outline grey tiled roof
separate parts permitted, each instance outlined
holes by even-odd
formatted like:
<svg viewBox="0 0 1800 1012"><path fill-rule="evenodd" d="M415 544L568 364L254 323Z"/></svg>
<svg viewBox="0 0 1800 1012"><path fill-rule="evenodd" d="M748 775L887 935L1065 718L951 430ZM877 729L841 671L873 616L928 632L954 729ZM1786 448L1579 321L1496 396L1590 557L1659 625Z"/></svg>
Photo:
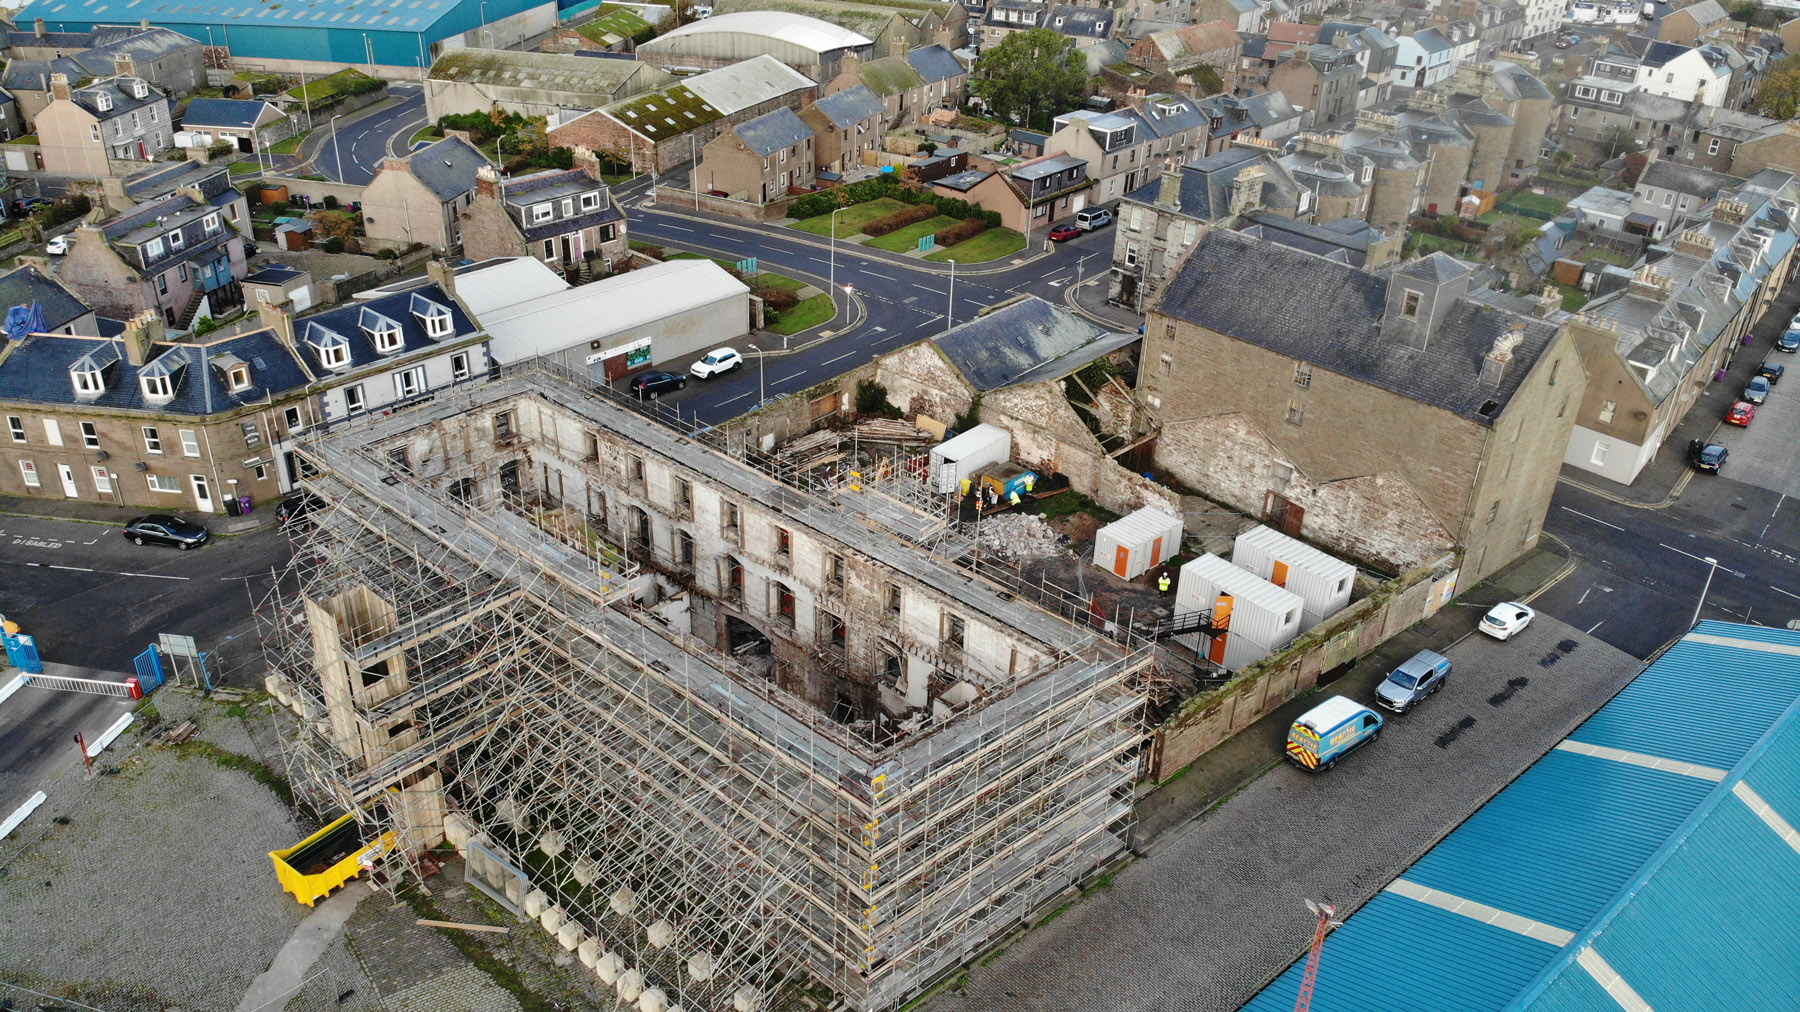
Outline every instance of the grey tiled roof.
<svg viewBox="0 0 1800 1012"><path fill-rule="evenodd" d="M38 303L43 311L46 330L56 330L93 311L54 279L43 274L37 268L27 266L0 276L0 314L14 306Z"/></svg>
<svg viewBox="0 0 1800 1012"><path fill-rule="evenodd" d="M1380 331L1388 281L1348 265L1223 229L1213 229L1198 244L1166 289L1159 308L1165 314L1489 425L1499 414L1558 329L1555 323L1495 310L1469 298L1455 301L1422 351L1383 337ZM1497 337L1522 322L1525 333L1498 388L1480 382L1481 361ZM1271 290L1284 293L1277 303L1266 297ZM1496 408L1483 415L1481 408L1496 401Z"/></svg>
<svg viewBox="0 0 1800 1012"><path fill-rule="evenodd" d="M121 77L97 81L87 86L72 91L71 99L103 121L107 121L148 106L166 104L166 97L155 87L147 87L145 97L139 98L134 93L136 84L141 78ZM102 112L99 107L100 95L108 96L111 100L111 109Z"/></svg>
<svg viewBox="0 0 1800 1012"><path fill-rule="evenodd" d="M967 68L949 51L939 44L912 49L905 59L926 83L934 83L967 74Z"/></svg>
<svg viewBox="0 0 1800 1012"><path fill-rule="evenodd" d="M948 359L977 390L984 392L1035 380L1059 378L1043 372L1054 363L1070 371L1119 345L1106 339L1114 335L1097 325L1034 296L959 325L937 338L937 344ZM1084 349L1093 350L1093 356L1070 365L1071 358Z"/></svg>
<svg viewBox="0 0 1800 1012"><path fill-rule="evenodd" d="M813 132L791 109L783 107L735 127L736 135L757 155L765 157L813 136Z"/></svg>
<svg viewBox="0 0 1800 1012"><path fill-rule="evenodd" d="M408 159L413 175L427 187L440 202L447 202L474 189L476 169L489 162L484 154L460 137L447 137L411 154Z"/></svg>
<svg viewBox="0 0 1800 1012"><path fill-rule="evenodd" d="M182 118L183 129L192 129L196 127L221 127L239 129L248 129L254 127L258 119L271 104L262 100L236 100L205 98L196 98L190 102Z"/></svg>
<svg viewBox="0 0 1800 1012"><path fill-rule="evenodd" d="M1298 187L1292 177L1271 154L1255 148L1234 147L1186 164L1181 169L1181 183L1178 198L1180 215L1202 221L1217 221L1227 215L1230 188L1240 171L1259 163L1265 171L1262 200L1265 206L1276 208L1294 208L1297 204ZM1161 180L1159 176L1125 196L1124 200L1154 206L1160 195Z"/></svg>
<svg viewBox="0 0 1800 1012"><path fill-rule="evenodd" d="M885 109L883 101L865 86L859 83L853 87L818 100L815 104L819 111L836 127L843 129L873 117L881 116Z"/></svg>
<svg viewBox="0 0 1800 1012"><path fill-rule="evenodd" d="M1146 96L1142 109L1137 115L1148 125L1150 135L1155 138L1165 138L1200 126L1205 118L1193 101L1185 96L1165 95Z"/></svg>
<svg viewBox="0 0 1800 1012"><path fill-rule="evenodd" d="M268 397L305 387L311 380L294 356L270 330L260 330L207 345L157 344L152 349L154 357L143 367L133 366L121 355L115 341L78 337L34 336L19 344L0 366L0 399L53 404L77 404L188 415L201 415L222 412L264 401ZM109 361L103 372L106 388L100 396L76 397L70 367L92 353L96 364ZM230 392L220 371L206 366L212 358L227 353L250 365L252 386L244 391ZM166 403L152 403L145 399L138 376L146 369L169 373L174 379L174 399Z"/></svg>
<svg viewBox="0 0 1800 1012"><path fill-rule="evenodd" d="M434 284L301 318L294 321L297 351L310 370L321 377L334 373L320 361L315 345L330 335L341 337L350 351L350 364L338 373L353 372L372 364L389 362L420 350L455 341L476 334L478 327L454 300ZM400 325L404 341L400 349L390 354L377 353L371 338L362 328L362 323L377 316L384 317ZM449 310L453 323L452 335L438 339L429 337L414 310L414 300L421 298Z"/></svg>
<svg viewBox="0 0 1800 1012"><path fill-rule="evenodd" d="M1720 190L1736 186L1741 181L1734 177L1702 168L1659 159L1650 163L1640 177L1640 184L1699 196L1710 199Z"/></svg>

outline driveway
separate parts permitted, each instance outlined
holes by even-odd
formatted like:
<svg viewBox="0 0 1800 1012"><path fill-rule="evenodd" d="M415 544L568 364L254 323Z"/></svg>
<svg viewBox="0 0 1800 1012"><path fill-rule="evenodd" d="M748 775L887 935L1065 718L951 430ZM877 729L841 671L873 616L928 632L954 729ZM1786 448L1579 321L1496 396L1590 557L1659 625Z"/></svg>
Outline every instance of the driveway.
<svg viewBox="0 0 1800 1012"><path fill-rule="evenodd" d="M1414 712L1389 718L1382 738L1324 774L1310 774L1284 762L1173 840L1167 840L1061 916L1012 942L998 958L972 970L964 986L933 999L931 1010L995 1009L1231 1012L1292 961L1309 942L1313 924L1304 900L1332 899L1347 913L1366 900L1611 697L1641 666L1637 660L1542 614L1532 625L1507 644L1473 635L1448 651L1455 667L1446 686ZM1459 616L1472 629L1477 614Z"/></svg>

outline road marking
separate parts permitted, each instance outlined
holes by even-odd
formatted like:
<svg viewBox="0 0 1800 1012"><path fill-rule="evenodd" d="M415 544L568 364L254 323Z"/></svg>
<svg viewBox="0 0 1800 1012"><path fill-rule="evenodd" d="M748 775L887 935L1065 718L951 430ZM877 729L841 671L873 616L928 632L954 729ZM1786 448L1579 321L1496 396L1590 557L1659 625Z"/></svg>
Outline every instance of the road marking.
<svg viewBox="0 0 1800 1012"><path fill-rule="evenodd" d="M1605 620L1604 619L1599 622L1595 623L1595 625L1586 630L1586 634L1590 635L1603 624Z"/></svg>
<svg viewBox="0 0 1800 1012"><path fill-rule="evenodd" d="M1577 510L1564 506L1561 509L1615 530L1624 531L1625 528L1607 522Z"/></svg>
<svg viewBox="0 0 1800 1012"><path fill-rule="evenodd" d="M1694 555L1664 543L1659 542L1659 546L1703 563L1708 562L1706 558ZM1722 571L1741 579L1745 574L1720 564L1713 563Z"/></svg>
<svg viewBox="0 0 1800 1012"><path fill-rule="evenodd" d="M1585 590L1577 602L1578 606L1584 603L1591 592L1592 588L1592 584L1591 586Z"/></svg>
<svg viewBox="0 0 1800 1012"><path fill-rule="evenodd" d="M786 382L805 374L807 370L803 369L788 376L772 381L778 384Z"/></svg>
<svg viewBox="0 0 1800 1012"><path fill-rule="evenodd" d="M944 294L934 288L930 288L922 285L913 284L912 287L925 291L932 294Z"/></svg>
<svg viewBox="0 0 1800 1012"><path fill-rule="evenodd" d="M824 365L829 365L851 356L857 354L857 350L853 350L822 363Z"/></svg>
<svg viewBox="0 0 1800 1012"><path fill-rule="evenodd" d="M665 222L659 223L660 227L691 233L697 231L694 229L680 226Z"/></svg>
<svg viewBox="0 0 1800 1012"><path fill-rule="evenodd" d="M1786 498L1785 493L1781 495L1776 506L1771 513L1771 518L1778 514L1779 510L1784 503Z"/></svg>
<svg viewBox="0 0 1800 1012"><path fill-rule="evenodd" d="M51 565L46 568L72 571L85 572L94 572L94 569L87 567L79 567L59 565Z"/></svg>
<svg viewBox="0 0 1800 1012"><path fill-rule="evenodd" d="M184 581L190 581L191 577L121 571L110 571L32 562L12 563L29 567L94 573L104 575L111 575Z"/></svg>
<svg viewBox="0 0 1800 1012"><path fill-rule="evenodd" d="M897 281L900 279L890 276L881 274L871 271L865 271L862 273L875 277L881 278L892 281Z"/></svg>
<svg viewBox="0 0 1800 1012"><path fill-rule="evenodd" d="M751 395L747 390L746 392L729 399L719 402L717 406L723 407L722 406L747 397Z"/></svg>

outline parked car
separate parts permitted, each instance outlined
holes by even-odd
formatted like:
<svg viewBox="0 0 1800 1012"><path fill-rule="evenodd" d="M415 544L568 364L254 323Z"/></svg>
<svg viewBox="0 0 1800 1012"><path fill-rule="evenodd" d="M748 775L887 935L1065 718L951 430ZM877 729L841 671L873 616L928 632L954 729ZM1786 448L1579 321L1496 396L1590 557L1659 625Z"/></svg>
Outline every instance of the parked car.
<svg viewBox="0 0 1800 1012"><path fill-rule="evenodd" d="M1064 223L1054 226L1049 233L1049 238L1055 242L1061 242L1082 235L1083 229L1073 224Z"/></svg>
<svg viewBox="0 0 1800 1012"><path fill-rule="evenodd" d="M1086 208L1075 213L1074 224L1083 231L1092 231L1112 223L1114 219L1113 212L1105 208Z"/></svg>
<svg viewBox="0 0 1800 1012"><path fill-rule="evenodd" d="M1759 374L1751 379L1742 392L1742 399L1758 405L1764 403L1771 389L1768 379Z"/></svg>
<svg viewBox="0 0 1800 1012"><path fill-rule="evenodd" d="M1407 712L1439 689L1445 682L1452 666L1449 658L1429 650L1422 650L1397 667L1375 690L1376 703L1397 713Z"/></svg>
<svg viewBox="0 0 1800 1012"><path fill-rule="evenodd" d="M65 234L53 237L46 245L46 252L51 255L60 256L65 255L69 252L72 242L71 236Z"/></svg>
<svg viewBox="0 0 1800 1012"><path fill-rule="evenodd" d="M185 551L204 543L209 537L209 531L200 524L168 514L152 514L133 519L124 527L123 535L137 545L158 544L175 546Z"/></svg>
<svg viewBox="0 0 1800 1012"><path fill-rule="evenodd" d="M1315 771L1330 769L1347 754L1379 737L1383 723L1382 718L1373 711L1344 696L1334 696L1300 716L1291 726L1286 746L1287 757L1305 769Z"/></svg>
<svg viewBox="0 0 1800 1012"><path fill-rule="evenodd" d="M1775 350L1787 353L1792 353L1800 350L1800 330L1790 327L1775 339Z"/></svg>
<svg viewBox="0 0 1800 1012"><path fill-rule="evenodd" d="M1786 367L1774 362L1766 361L1759 366L1758 375L1767 379L1772 386L1778 383L1784 374Z"/></svg>
<svg viewBox="0 0 1800 1012"><path fill-rule="evenodd" d="M722 347L713 350L690 366L690 374L697 379L707 379L713 376L740 368L744 365L744 359L738 351L729 347Z"/></svg>
<svg viewBox="0 0 1800 1012"><path fill-rule="evenodd" d="M1695 439L1690 443L1689 458L1692 465L1697 470L1718 473L1729 457L1729 450L1724 446Z"/></svg>
<svg viewBox="0 0 1800 1012"><path fill-rule="evenodd" d="M1747 401L1736 401L1729 409L1724 419L1725 423L1740 426L1748 426L1755 416L1755 407Z"/></svg>
<svg viewBox="0 0 1800 1012"><path fill-rule="evenodd" d="M630 390L641 399L655 399L667 391L685 389L687 375L658 371L652 371L639 374L632 379L629 385Z"/></svg>
<svg viewBox="0 0 1800 1012"><path fill-rule="evenodd" d="M27 216L39 208L50 205L53 201L42 197L29 197L13 201L11 206L13 217L23 217Z"/></svg>
<svg viewBox="0 0 1800 1012"><path fill-rule="evenodd" d="M1527 627L1535 616L1535 611L1527 605L1516 602L1505 602L1493 606L1477 626L1482 633L1503 641L1507 640Z"/></svg>

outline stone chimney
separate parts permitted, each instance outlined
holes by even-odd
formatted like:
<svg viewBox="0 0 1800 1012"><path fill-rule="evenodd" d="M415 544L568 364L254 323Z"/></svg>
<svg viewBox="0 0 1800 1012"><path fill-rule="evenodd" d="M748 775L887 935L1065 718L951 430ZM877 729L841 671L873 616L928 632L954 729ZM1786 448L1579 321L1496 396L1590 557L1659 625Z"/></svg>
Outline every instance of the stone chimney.
<svg viewBox="0 0 1800 1012"><path fill-rule="evenodd" d="M119 76L135 76L135 64L133 59L129 54L119 53L114 56L114 66L115 74Z"/></svg>
<svg viewBox="0 0 1800 1012"><path fill-rule="evenodd" d="M49 82L51 94L53 101L69 101L71 97L70 83L67 74L58 73L50 75Z"/></svg>
<svg viewBox="0 0 1800 1012"><path fill-rule="evenodd" d="M1673 292L1673 280L1658 273L1652 265L1644 265L1634 276L1628 287L1629 293L1659 301L1664 301L1671 297ZM1702 256L1710 254L1710 242L1706 254L1697 254Z"/></svg>
<svg viewBox="0 0 1800 1012"><path fill-rule="evenodd" d="M151 360L154 345L164 338L164 321L159 313L151 309L146 309L130 320L121 335L125 348L125 356L128 364L141 367Z"/></svg>
<svg viewBox="0 0 1800 1012"><path fill-rule="evenodd" d="M1709 258L1715 249L1714 239L1703 232L1690 230L1682 232L1673 245L1674 251L1701 258Z"/></svg>
<svg viewBox="0 0 1800 1012"><path fill-rule="evenodd" d="M279 340L291 348L295 343L295 335L292 315L285 306L272 303L258 303L258 313L263 326L273 331Z"/></svg>
<svg viewBox="0 0 1800 1012"><path fill-rule="evenodd" d="M576 145L571 148L572 156L572 166L596 181L601 179L600 159L597 153L586 147Z"/></svg>
<svg viewBox="0 0 1800 1012"><path fill-rule="evenodd" d="M1169 163L1161 175L1156 207L1171 211L1180 211L1180 191L1182 180L1182 171Z"/></svg>
<svg viewBox="0 0 1800 1012"><path fill-rule="evenodd" d="M1311 46L1308 44L1296 44L1291 52L1291 58L1294 62L1304 64L1309 64L1311 59Z"/></svg>
<svg viewBox="0 0 1800 1012"><path fill-rule="evenodd" d="M1558 289L1551 285L1546 285L1536 297L1532 298L1535 304L1534 315L1540 318L1547 318L1561 308L1561 295Z"/></svg>
<svg viewBox="0 0 1800 1012"><path fill-rule="evenodd" d="M151 29L151 22L147 19L140 19L140 30L147 31Z"/></svg>
<svg viewBox="0 0 1800 1012"><path fill-rule="evenodd" d="M1496 337L1494 343L1484 356L1480 368L1480 378L1483 385L1490 388L1497 388L1503 381L1508 368L1513 358L1514 350L1525 336L1525 324L1521 322Z"/></svg>
<svg viewBox="0 0 1800 1012"><path fill-rule="evenodd" d="M1420 113L1429 115L1436 114L1441 114L1447 109L1447 102L1444 96L1436 90L1419 89L1405 99L1407 108Z"/></svg>
<svg viewBox="0 0 1800 1012"><path fill-rule="evenodd" d="M1342 141L1338 138L1310 132L1302 132L1295 137L1294 148L1296 153L1318 156L1336 156L1342 154Z"/></svg>
<svg viewBox="0 0 1800 1012"><path fill-rule="evenodd" d="M1262 164L1254 163L1239 170L1231 185L1228 208L1229 215L1234 217L1243 215L1262 206L1262 192L1266 175L1266 169Z"/></svg>
<svg viewBox="0 0 1800 1012"><path fill-rule="evenodd" d="M1733 225L1741 226L1747 219L1749 214L1749 208L1748 204L1735 198L1721 196L1716 206L1714 216L1718 220Z"/></svg>
<svg viewBox="0 0 1800 1012"><path fill-rule="evenodd" d="M387 172L398 172L411 173L411 164L408 158L388 156L384 158L378 171Z"/></svg>
<svg viewBox="0 0 1800 1012"><path fill-rule="evenodd" d="M426 272L431 281L438 285L445 293L453 297L456 295L455 270L447 263L440 260L434 259L426 263Z"/></svg>
<svg viewBox="0 0 1800 1012"><path fill-rule="evenodd" d="M47 28L45 20L40 17L34 19L33 28L34 34L39 39L44 39L47 35Z"/></svg>
<svg viewBox="0 0 1800 1012"><path fill-rule="evenodd" d="M493 199L499 199L500 176L497 168L490 164L483 164L476 169L476 193L480 196Z"/></svg>

